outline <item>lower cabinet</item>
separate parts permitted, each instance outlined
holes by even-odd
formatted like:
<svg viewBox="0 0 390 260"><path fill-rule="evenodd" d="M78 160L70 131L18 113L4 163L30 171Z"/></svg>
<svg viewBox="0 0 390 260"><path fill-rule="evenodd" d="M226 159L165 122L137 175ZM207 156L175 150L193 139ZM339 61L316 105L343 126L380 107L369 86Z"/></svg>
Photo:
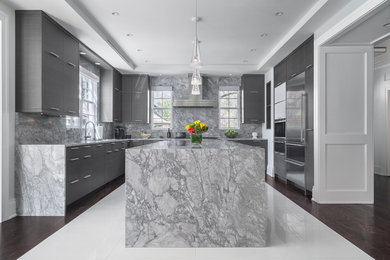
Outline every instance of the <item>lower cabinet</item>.
<svg viewBox="0 0 390 260"><path fill-rule="evenodd" d="M286 181L286 169L285 154L283 153L278 152L274 152L274 171L276 176L281 179L285 181Z"/></svg>
<svg viewBox="0 0 390 260"><path fill-rule="evenodd" d="M75 146L66 148L66 206L72 203L125 173L125 152L126 148L138 146L154 142L154 140L136 140L132 141L122 141L107 143Z"/></svg>

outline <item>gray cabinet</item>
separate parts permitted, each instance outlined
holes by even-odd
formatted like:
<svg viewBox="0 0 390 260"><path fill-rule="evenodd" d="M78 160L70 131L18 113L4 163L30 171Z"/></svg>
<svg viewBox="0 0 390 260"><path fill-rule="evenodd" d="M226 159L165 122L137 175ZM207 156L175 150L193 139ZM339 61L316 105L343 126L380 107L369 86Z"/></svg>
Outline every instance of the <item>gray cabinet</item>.
<svg viewBox="0 0 390 260"><path fill-rule="evenodd" d="M287 81L287 73L286 68L287 70L286 64L286 60L284 60L274 67L274 87L276 87Z"/></svg>
<svg viewBox="0 0 390 260"><path fill-rule="evenodd" d="M42 113L50 115L62 115L79 116L79 106L78 102L79 94L79 49L77 40L42 11L16 11L16 112L27 112Z"/></svg>
<svg viewBox="0 0 390 260"><path fill-rule="evenodd" d="M308 69L313 66L314 57L314 41L313 37L310 37L305 43L303 47L304 49L304 63L305 69Z"/></svg>
<svg viewBox="0 0 390 260"><path fill-rule="evenodd" d="M304 65L304 50L302 47L298 47L290 56L287 57L287 68L286 66L287 74L287 80L292 78L304 71L305 66Z"/></svg>
<svg viewBox="0 0 390 260"><path fill-rule="evenodd" d="M101 94L100 117L100 122L122 122L122 92L121 88L122 88L121 80L122 76L119 72L114 69L112 70L102 69L100 74L101 88Z"/></svg>
<svg viewBox="0 0 390 260"><path fill-rule="evenodd" d="M247 74L242 76L242 86L243 92L242 103L242 123L248 123L257 124L264 123L265 116L264 113L265 109L265 105L264 88L265 90L264 81L264 75L251 74Z"/></svg>
<svg viewBox="0 0 390 260"><path fill-rule="evenodd" d="M145 75L127 75L122 77L122 112L123 122L138 123L149 123L149 116L150 111L149 106L150 105L149 98L149 76Z"/></svg>
<svg viewBox="0 0 390 260"><path fill-rule="evenodd" d="M278 152L274 152L274 171L276 176L284 181L286 181L286 169L285 154L283 153Z"/></svg>

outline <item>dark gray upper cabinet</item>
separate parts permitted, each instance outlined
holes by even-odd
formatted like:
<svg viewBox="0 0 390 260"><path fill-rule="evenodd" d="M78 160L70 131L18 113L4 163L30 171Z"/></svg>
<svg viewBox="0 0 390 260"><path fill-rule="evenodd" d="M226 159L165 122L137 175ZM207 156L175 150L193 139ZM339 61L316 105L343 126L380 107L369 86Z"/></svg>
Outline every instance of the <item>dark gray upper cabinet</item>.
<svg viewBox="0 0 390 260"><path fill-rule="evenodd" d="M149 76L145 75L127 75L122 77L122 110L123 122L140 123L149 123L149 85Z"/></svg>
<svg viewBox="0 0 390 260"><path fill-rule="evenodd" d="M242 76L243 99L242 110L243 108L242 119L243 123L256 123L254 124L264 123L265 100L264 99L264 75L256 74L247 74Z"/></svg>
<svg viewBox="0 0 390 260"><path fill-rule="evenodd" d="M62 115L79 116L79 54L78 41L70 34L42 11L16 11L16 112L34 112L52 115Z"/></svg>
<svg viewBox="0 0 390 260"><path fill-rule="evenodd" d="M312 36L310 39L306 41L303 47L304 49L304 63L305 69L308 69L313 66L314 46L314 40Z"/></svg>
<svg viewBox="0 0 390 260"><path fill-rule="evenodd" d="M288 57L287 58L287 80L292 78L304 71L305 68L304 63L304 49L302 48L298 48Z"/></svg>
<svg viewBox="0 0 390 260"><path fill-rule="evenodd" d="M287 69L286 65L286 60L281 61L279 64L275 66L274 71L274 86L276 87L287 81L287 73L286 69Z"/></svg>
<svg viewBox="0 0 390 260"><path fill-rule="evenodd" d="M101 90L100 120L102 122L122 122L121 102L122 102L122 93L121 87L122 89L121 80L122 76L119 72L114 69L102 69L100 74Z"/></svg>

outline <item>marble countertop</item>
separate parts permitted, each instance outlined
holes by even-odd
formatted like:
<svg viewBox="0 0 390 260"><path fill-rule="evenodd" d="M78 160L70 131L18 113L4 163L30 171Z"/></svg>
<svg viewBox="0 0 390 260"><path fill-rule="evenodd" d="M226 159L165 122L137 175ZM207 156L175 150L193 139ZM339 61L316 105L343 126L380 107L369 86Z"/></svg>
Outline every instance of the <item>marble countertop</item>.
<svg viewBox="0 0 390 260"><path fill-rule="evenodd" d="M192 145L190 140L186 139L173 139L175 140L163 141L136 147L130 148L131 149L157 149L155 150L162 149L183 149L185 150L194 149ZM255 149L259 149L259 147L250 146L238 143L228 141L227 140L204 139L200 148L199 149L226 149L230 150L235 149L244 149L248 150Z"/></svg>

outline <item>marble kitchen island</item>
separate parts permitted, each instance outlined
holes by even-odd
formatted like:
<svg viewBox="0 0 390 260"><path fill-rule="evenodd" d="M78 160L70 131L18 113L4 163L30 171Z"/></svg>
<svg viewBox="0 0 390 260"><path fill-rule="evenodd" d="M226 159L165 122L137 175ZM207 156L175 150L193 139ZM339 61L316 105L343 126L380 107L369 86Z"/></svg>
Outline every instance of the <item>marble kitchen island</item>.
<svg viewBox="0 0 390 260"><path fill-rule="evenodd" d="M217 140L204 140L201 148L192 148L189 140L172 140L126 149L126 247L179 247L262 247L266 245L266 232L267 224L265 204L266 200L265 187L265 174L264 149L227 141Z"/></svg>

